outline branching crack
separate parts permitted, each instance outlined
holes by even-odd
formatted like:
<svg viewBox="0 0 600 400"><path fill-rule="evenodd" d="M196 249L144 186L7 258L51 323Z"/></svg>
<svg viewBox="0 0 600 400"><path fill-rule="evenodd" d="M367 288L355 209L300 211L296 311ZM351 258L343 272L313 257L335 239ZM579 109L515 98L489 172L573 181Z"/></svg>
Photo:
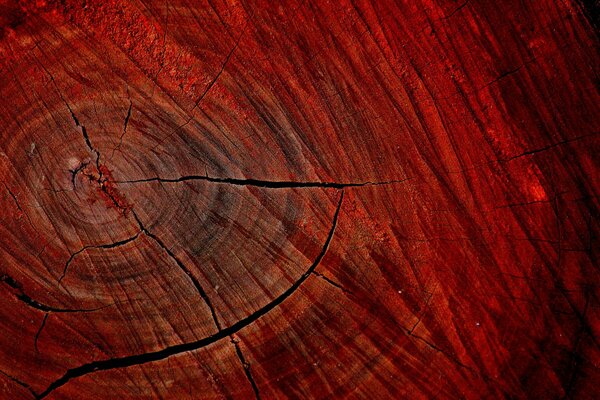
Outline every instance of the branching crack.
<svg viewBox="0 0 600 400"><path fill-rule="evenodd" d="M258 320L277 307L298 290L304 282L318 266L326 254L334 235L343 200L344 194L342 189L333 218L330 230L321 251L307 270L285 291L272 301L253 313L231 325L220 330L214 334L195 341L171 346L157 351L134 355L91 362L68 370L62 377L52 383L41 393L36 397L40 399L46 397L53 391L69 382L71 380L98 371L129 367L148 363L165 359L172 356L186 352L200 349L234 334Z"/></svg>
<svg viewBox="0 0 600 400"><path fill-rule="evenodd" d="M72 184L74 191L76 188L76 178L77 174L83 170L83 169L89 165L89 162L84 162L86 163L80 163L77 167L72 170L70 170L71 174L71 178Z"/></svg>
<svg viewBox="0 0 600 400"><path fill-rule="evenodd" d="M88 148L92 153L96 155L95 160L95 164L99 175L98 180L102 187L105 180L103 177L103 173L101 167L100 161L101 155L99 151L94 147L90 139L89 135L85 126L81 124L69 105L63 98L63 100L70 113L71 116L76 126L80 128L83 138ZM73 185L75 188L75 177L76 173L83 169L87 164L79 167L75 172L71 170L72 174L72 179Z"/></svg>
<svg viewBox="0 0 600 400"><path fill-rule="evenodd" d="M221 325L217 316L216 311L210 299L198 280L178 257L174 253L171 249L167 247L161 239L146 228L137 214L133 209L132 214L142 232L156 243L176 264L188 277L191 281L194 287L209 308L214 322L218 330L221 330Z"/></svg>
<svg viewBox="0 0 600 400"><path fill-rule="evenodd" d="M425 315L429 309L431 300L436 289L437 289L437 285L431 292L428 297L425 303L425 305L417 320L410 330L407 332L411 335L412 335L414 331L420 323L422 319Z"/></svg>
<svg viewBox="0 0 600 400"><path fill-rule="evenodd" d="M110 249L125 245L137 239L142 232L143 231L138 231L135 235L117 242L110 243L106 244L94 245L88 245L83 247L77 251L71 254L71 255L65 264L62 274L58 280L58 284L60 285L66 274L70 265L76 256L85 251L91 249Z"/></svg>
<svg viewBox="0 0 600 400"><path fill-rule="evenodd" d="M176 255L166 246L162 240L152 233L147 230L133 209L132 213L141 230L150 238L157 243L188 277L192 282L193 285L209 309L218 333L222 331L222 326L215 308L212 303L212 302L198 280ZM231 341L235 346L236 352L244 370L245 374L249 381L255 393L257 399L260 399L258 388L250 372L250 366L246 361L237 342L230 336Z"/></svg>
<svg viewBox="0 0 600 400"><path fill-rule="evenodd" d="M408 336L413 337L421 341L434 350L444 355L448 359L457 365L468 370L476 375L478 373L471 367L461 362L456 356L441 348L424 338L418 335L412 334L414 333L407 332Z"/></svg>

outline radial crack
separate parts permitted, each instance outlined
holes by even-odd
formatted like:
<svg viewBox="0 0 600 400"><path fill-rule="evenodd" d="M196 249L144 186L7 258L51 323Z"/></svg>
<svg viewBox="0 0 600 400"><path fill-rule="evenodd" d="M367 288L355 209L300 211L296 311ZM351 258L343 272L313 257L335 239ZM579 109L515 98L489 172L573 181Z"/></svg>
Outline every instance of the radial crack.
<svg viewBox="0 0 600 400"><path fill-rule="evenodd" d="M253 390L256 399L259 400L261 399L260 393L257 385L252 375L251 370L251 366L249 362L247 362L243 354L239 345L239 340L230 335L231 344L232 342L235 347L236 353L243 367L246 376Z"/></svg>
<svg viewBox="0 0 600 400"><path fill-rule="evenodd" d="M73 379L98 371L135 366L165 359L172 356L186 352L200 349L236 333L264 316L282 303L299 289L304 282L318 266L326 254L334 235L343 200L344 194L342 190L333 218L330 230L321 251L307 270L289 288L268 304L246 317L214 334L195 341L171 346L157 351L91 362L68 370L62 377L52 383L41 393L36 397L39 399L44 398L58 388L64 385Z"/></svg>
<svg viewBox="0 0 600 400"><path fill-rule="evenodd" d="M4 182L3 183L7 191L12 198L16 206L20 213L26 217L29 223L33 228L34 226L28 214L27 213L21 206L16 195L12 192L8 185Z"/></svg>
<svg viewBox="0 0 600 400"><path fill-rule="evenodd" d="M142 232L151 239L158 244L160 248L166 252L167 254L188 277L191 281L194 287L209 308L214 322L218 330L221 330L221 325L217 316L216 311L209 297L198 280L178 257L174 254L172 250L167 247L161 239L146 228L136 213L132 210L133 215Z"/></svg>

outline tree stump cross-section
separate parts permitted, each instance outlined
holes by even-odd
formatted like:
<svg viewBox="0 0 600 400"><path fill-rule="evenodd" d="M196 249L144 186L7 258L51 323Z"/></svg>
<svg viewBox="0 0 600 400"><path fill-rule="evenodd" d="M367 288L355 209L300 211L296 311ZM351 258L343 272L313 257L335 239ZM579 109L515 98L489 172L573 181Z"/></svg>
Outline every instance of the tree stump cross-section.
<svg viewBox="0 0 600 400"><path fill-rule="evenodd" d="M600 395L598 227L599 169L598 10L594 2L544 0L535 2L439 1L232 1L0 0L0 399L482 399L597 399Z"/></svg>

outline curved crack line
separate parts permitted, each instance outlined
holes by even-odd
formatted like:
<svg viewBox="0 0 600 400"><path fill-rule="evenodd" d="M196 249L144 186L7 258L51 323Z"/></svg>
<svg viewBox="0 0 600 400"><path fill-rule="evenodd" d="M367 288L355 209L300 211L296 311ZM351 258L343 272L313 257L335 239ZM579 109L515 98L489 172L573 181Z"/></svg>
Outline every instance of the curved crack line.
<svg viewBox="0 0 600 400"><path fill-rule="evenodd" d="M106 245L86 246L70 256L66 263L62 274L58 281L59 286L66 275L69 265L78 254L90 248L113 248L130 242L136 239L142 232L152 239L174 260L181 270L185 272L191 280L195 288L209 308L218 332L222 331L221 325L212 302L198 281L191 272L159 238L146 229L139 218L136 213L132 210L133 216L141 230L133 237L121 241ZM89 150L96 155L95 164L99 176L96 180L100 185L101 189L120 210L126 210L109 191L105 184L108 179L103 177L103 172L100 161L101 154L93 145L84 125L82 125L68 103L63 97L51 74L46 70L59 93L69 112L76 126L80 128L84 140ZM234 46L228 54L219 72L209 84L205 90L195 103L190 113L193 113L203 99L220 77L224 70L232 55L238 46L246 27L245 26ZM257 387L250 372L249 367L244 358L238 345L235 343L236 351L257 398L260 399ZM130 98L129 108L124 124L123 132L117 147L121 146L123 137L126 133L129 120L131 116L132 102ZM75 190L75 180L76 174L82 170L88 163L71 171L73 188ZM41 326L36 335L35 340L35 346L37 352L37 339L46 322L48 314L46 314ZM189 119L181 126L172 133L174 133L186 125L194 118L192 114ZM42 306L30 299L32 304L36 306ZM111 160L114 153L116 147L111 155Z"/></svg>
<svg viewBox="0 0 600 400"><path fill-rule="evenodd" d="M61 275L58 280L59 286L65 277L68 271L70 265L76 256L85 251L89 249L109 249L118 247L124 245L137 239L142 232L143 231L139 231L133 236L120 241L115 242L107 244L95 245L88 245L83 247L77 251L71 254L69 258L66 262Z"/></svg>
<svg viewBox="0 0 600 400"><path fill-rule="evenodd" d="M91 362L68 370L64 375L52 383L35 398L40 399L44 398L57 389L66 384L71 380L94 372L119 368L124 368L162 360L185 352L197 350L230 336L253 323L277 307L298 290L298 289L316 268L324 257L334 236L335 231L345 192L342 190L333 218L331 228L320 252L311 265L289 288L268 304L246 317L214 334L195 341L171 346L157 351Z"/></svg>
<svg viewBox="0 0 600 400"><path fill-rule="evenodd" d="M135 240L142 232L158 244L177 265L188 277L191 281L194 287L210 310L212 318L218 332L222 331L222 327L217 315L216 310L207 294L198 280L185 265L164 243L158 236L147 230L139 217L135 211L131 210L134 218L140 229L140 231L134 236L125 240L106 245L86 246L70 256L66 263L62 274L58 281L59 286L67 272L69 266L76 255L90 248L112 248L120 246ZM116 207L124 211L126 210L108 189L105 184L109 178L103 178L103 172L100 163L100 152L94 148L84 126L80 124L75 115L69 107L69 110L76 125L80 127L85 141L89 149L96 154L96 168L99 174L98 179L94 178L100 185L101 190L106 194ZM260 399L257 386L254 381L248 366L238 346L236 344L236 351L241 362L247 377L255 392L257 399ZM129 109L125 120L124 129L119 146L126 131L128 122L131 115L132 102L130 101ZM46 321L46 317L36 336L36 351L37 349L37 339ZM75 190L75 176L78 171L72 171L73 186ZM218 75L214 80L218 79ZM210 86L206 91L210 90Z"/></svg>
<svg viewBox="0 0 600 400"><path fill-rule="evenodd" d="M240 186L251 186L275 189L296 188L328 188L343 189L347 187L354 187L371 186L386 185L406 182L412 178L375 182L370 181L362 182L331 182L309 181L275 181L255 179L221 178L198 175L190 175L177 178L167 178L155 177L131 180L116 180L112 183L119 184L131 184L152 182L175 183L196 180L209 182L213 183L228 184Z"/></svg>
<svg viewBox="0 0 600 400"><path fill-rule="evenodd" d="M38 340L45 325L49 316L49 313L45 313L44 317L40 326L38 329L34 338L34 348L36 353L39 353L38 344Z"/></svg>

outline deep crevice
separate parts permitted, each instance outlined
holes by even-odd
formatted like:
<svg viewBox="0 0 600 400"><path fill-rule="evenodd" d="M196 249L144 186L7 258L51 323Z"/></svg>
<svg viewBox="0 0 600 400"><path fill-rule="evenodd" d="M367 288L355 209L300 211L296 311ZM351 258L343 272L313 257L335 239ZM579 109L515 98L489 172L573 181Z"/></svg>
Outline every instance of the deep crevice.
<svg viewBox="0 0 600 400"><path fill-rule="evenodd" d="M47 389L38 395L38 399L44 398L52 392L73 379L98 371L129 367L148 363L165 359L172 356L186 352L200 349L236 333L264 316L282 303L295 292L312 273L320 263L327 251L334 235L343 200L344 194L342 190L333 218L331 228L320 252L306 272L285 291L271 302L248 316L214 334L195 341L171 346L157 351L134 355L91 362L68 370L63 376L49 385Z"/></svg>

